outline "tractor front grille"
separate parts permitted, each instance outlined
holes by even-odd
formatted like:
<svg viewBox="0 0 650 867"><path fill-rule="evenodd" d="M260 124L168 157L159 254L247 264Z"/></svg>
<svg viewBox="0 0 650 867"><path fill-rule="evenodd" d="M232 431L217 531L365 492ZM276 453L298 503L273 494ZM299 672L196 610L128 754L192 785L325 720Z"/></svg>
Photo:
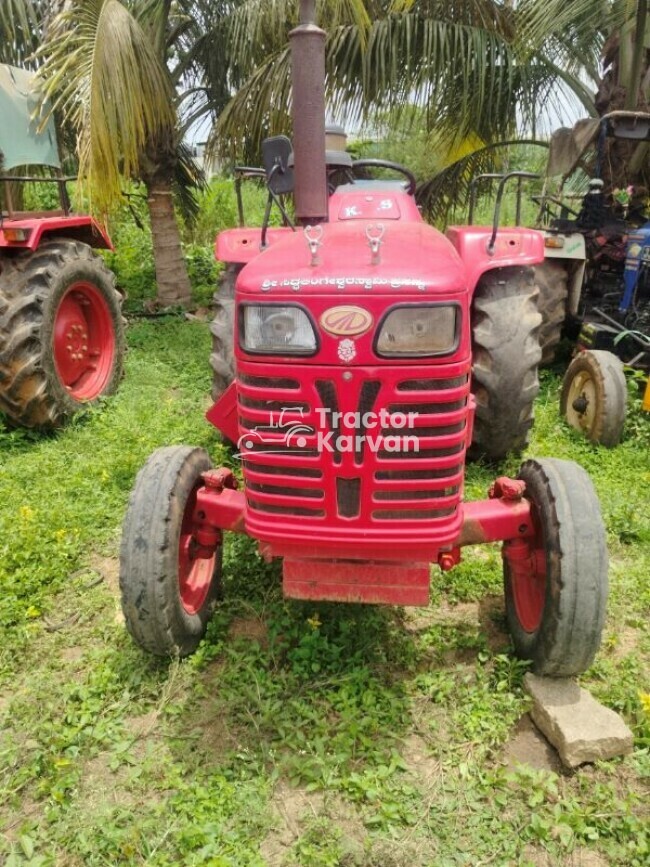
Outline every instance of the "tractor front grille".
<svg viewBox="0 0 650 867"><path fill-rule="evenodd" d="M457 515L461 495L468 422L469 362L427 367L426 376L410 374L412 367L338 368L301 364L298 378L295 366L264 364L264 375L255 374L256 363L242 363L238 383L240 442L248 506L257 526L280 516L301 526L350 528L351 533L368 528L396 528L410 523L424 528L447 524ZM400 422L413 413L412 424L405 427ZM408 448L394 449L399 438L403 447L407 436Z"/></svg>

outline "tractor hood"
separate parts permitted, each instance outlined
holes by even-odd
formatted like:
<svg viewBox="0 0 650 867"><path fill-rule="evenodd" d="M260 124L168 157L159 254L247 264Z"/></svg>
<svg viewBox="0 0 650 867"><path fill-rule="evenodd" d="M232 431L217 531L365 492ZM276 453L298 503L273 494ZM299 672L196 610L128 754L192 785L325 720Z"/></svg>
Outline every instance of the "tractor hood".
<svg viewBox="0 0 650 867"><path fill-rule="evenodd" d="M381 224L361 220L326 224L290 233L257 256L242 271L237 283L238 293L245 295L261 295L286 294L287 290L309 295L366 291L394 295L401 289L409 293L421 291L424 295L453 294L466 292L467 278L464 265L451 243L438 231L423 223L396 222ZM379 238L378 252L373 253L372 240Z"/></svg>

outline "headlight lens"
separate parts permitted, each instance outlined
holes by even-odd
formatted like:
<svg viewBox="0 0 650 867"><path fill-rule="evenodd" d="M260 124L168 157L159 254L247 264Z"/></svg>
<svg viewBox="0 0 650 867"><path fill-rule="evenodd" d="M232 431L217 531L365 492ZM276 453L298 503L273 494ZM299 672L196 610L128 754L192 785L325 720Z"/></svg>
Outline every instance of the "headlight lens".
<svg viewBox="0 0 650 867"><path fill-rule="evenodd" d="M376 348L377 354L386 357L424 357L450 353L455 350L457 339L457 324L458 308L454 305L431 305L427 306L400 307L393 310L384 319L377 339Z"/></svg>
<svg viewBox="0 0 650 867"><path fill-rule="evenodd" d="M241 345L245 351L255 353L312 355L317 349L316 335L308 315L301 308L293 306L265 305L246 305L243 309L243 317L241 333Z"/></svg>

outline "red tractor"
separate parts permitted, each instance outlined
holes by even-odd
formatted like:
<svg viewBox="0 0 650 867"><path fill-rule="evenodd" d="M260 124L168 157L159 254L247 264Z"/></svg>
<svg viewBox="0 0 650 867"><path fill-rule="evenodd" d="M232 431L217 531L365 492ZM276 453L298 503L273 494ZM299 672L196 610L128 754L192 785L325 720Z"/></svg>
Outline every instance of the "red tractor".
<svg viewBox="0 0 650 867"><path fill-rule="evenodd" d="M121 378L124 346L121 310L122 296L115 288L115 277L93 249L112 249L109 237L91 217L71 214L65 179L60 170L54 129L51 123L41 133L35 130L33 120L32 76L22 70L0 64L0 198L3 204L0 213L0 409L11 423L44 430L59 427L81 407L116 389ZM20 206L25 184L56 185L60 208L52 211L24 211ZM30 174L19 171L26 165L48 166L51 174Z"/></svg>
<svg viewBox="0 0 650 867"><path fill-rule="evenodd" d="M235 377L207 416L237 446L243 469L243 488L229 468L213 468L208 454L200 448L173 447L157 450L138 475L125 519L121 555L122 604L129 632L143 648L161 655L192 653L202 638L219 594L223 531L249 533L265 558L282 558L284 595L297 599L418 605L429 603L430 564L453 570L464 546L502 541L507 614L516 651L542 675L569 676L588 668L600 644L607 594L607 553L598 500L586 472L573 463L551 459L525 461L516 479L496 478L485 501L463 502L465 456L472 443L487 455L523 445L531 422L540 353L532 267L544 259L544 236L530 229L451 228L446 237L423 222L414 201L412 175L404 168L407 184L359 179L328 193L324 119L324 33L313 24L313 3L302 3L300 26L293 33L295 153L289 158L283 141L267 144L265 165L273 198L282 193L274 177L295 188L296 226L222 232L217 245L221 259L239 268L234 299Z"/></svg>

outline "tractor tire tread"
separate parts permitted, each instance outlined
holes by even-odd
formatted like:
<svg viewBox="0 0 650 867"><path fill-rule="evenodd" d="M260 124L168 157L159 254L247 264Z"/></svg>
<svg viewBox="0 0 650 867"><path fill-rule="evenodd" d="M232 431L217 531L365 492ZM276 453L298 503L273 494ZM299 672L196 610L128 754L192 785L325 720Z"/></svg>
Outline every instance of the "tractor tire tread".
<svg viewBox="0 0 650 867"><path fill-rule="evenodd" d="M566 319L569 290L569 276L566 267L560 262L547 258L542 264L535 266L535 283L539 290L538 308L542 316L542 323L539 334L539 339L542 352L541 365L550 365L555 359L556 348L560 341L564 324Z"/></svg>

